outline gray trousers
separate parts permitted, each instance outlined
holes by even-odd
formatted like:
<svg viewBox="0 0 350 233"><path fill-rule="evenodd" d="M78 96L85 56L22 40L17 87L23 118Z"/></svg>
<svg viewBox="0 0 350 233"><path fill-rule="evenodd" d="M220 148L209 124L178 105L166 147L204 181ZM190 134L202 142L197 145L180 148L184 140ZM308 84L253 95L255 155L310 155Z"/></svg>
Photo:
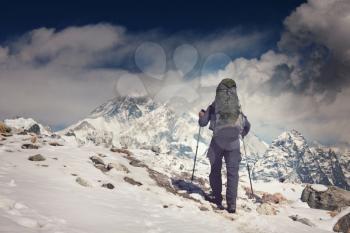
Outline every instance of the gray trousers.
<svg viewBox="0 0 350 233"><path fill-rule="evenodd" d="M209 177L210 184L213 194L215 198L216 202L222 202L222 179L221 175L222 163L222 158L224 157L226 165L227 173L227 180L226 197L227 205L231 205L234 208L236 208L236 204L237 192L239 176L239 165L241 160L241 156L240 152L239 147L233 150L225 150L222 146L218 146L218 145L213 138L208 149L208 157L210 161L211 167L211 171Z"/></svg>

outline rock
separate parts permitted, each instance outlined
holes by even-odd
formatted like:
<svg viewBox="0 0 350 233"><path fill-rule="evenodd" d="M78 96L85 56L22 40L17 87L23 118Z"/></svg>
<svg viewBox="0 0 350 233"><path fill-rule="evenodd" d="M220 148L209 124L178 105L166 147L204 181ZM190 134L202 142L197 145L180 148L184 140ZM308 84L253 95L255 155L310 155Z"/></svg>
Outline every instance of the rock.
<svg viewBox="0 0 350 233"><path fill-rule="evenodd" d="M129 177L124 177L124 182L125 180L128 184L129 183L133 185L141 186L143 184L140 182L136 181L133 179Z"/></svg>
<svg viewBox="0 0 350 233"><path fill-rule="evenodd" d="M67 136L74 136L75 137L76 136L74 132L75 131L70 130L64 135Z"/></svg>
<svg viewBox="0 0 350 233"><path fill-rule="evenodd" d="M110 189L114 189L115 187L113 184L109 183L104 183L106 184L102 184L102 187Z"/></svg>
<svg viewBox="0 0 350 233"><path fill-rule="evenodd" d="M5 137L10 137L14 135L11 133L1 133L1 135Z"/></svg>
<svg viewBox="0 0 350 233"><path fill-rule="evenodd" d="M9 127L4 123L0 121L0 133L6 134L11 132L11 128Z"/></svg>
<svg viewBox="0 0 350 233"><path fill-rule="evenodd" d="M50 142L49 145L54 146L63 146L63 145L57 142Z"/></svg>
<svg viewBox="0 0 350 233"><path fill-rule="evenodd" d="M297 215L293 215L288 217L290 218L294 221L298 221L298 222L302 223L311 227L313 227L317 226L308 219L306 218L301 218Z"/></svg>
<svg viewBox="0 0 350 233"><path fill-rule="evenodd" d="M103 160L99 157L95 156L91 156L90 159L95 165L99 164L105 166L105 164Z"/></svg>
<svg viewBox="0 0 350 233"><path fill-rule="evenodd" d="M286 201L286 198L280 193L268 194L270 193L264 193L262 196L262 202L265 203L273 203L278 204L284 201Z"/></svg>
<svg viewBox="0 0 350 233"><path fill-rule="evenodd" d="M88 181L87 181L80 177L77 177L75 181L79 184L85 187L87 187L91 186Z"/></svg>
<svg viewBox="0 0 350 233"><path fill-rule="evenodd" d="M339 214L339 212L337 211L331 211L327 212L332 218Z"/></svg>
<svg viewBox="0 0 350 233"><path fill-rule="evenodd" d="M45 157L44 157L40 154L35 154L37 155L30 156L29 155L28 160L33 161L42 161L46 160Z"/></svg>
<svg viewBox="0 0 350 233"><path fill-rule="evenodd" d="M35 124L33 125L28 129L25 131L29 133L34 133L38 135L41 134L40 127L38 124Z"/></svg>
<svg viewBox="0 0 350 233"><path fill-rule="evenodd" d="M24 144L20 147L23 149L39 149L39 146L38 145L30 144Z"/></svg>
<svg viewBox="0 0 350 233"><path fill-rule="evenodd" d="M129 169L125 166L121 164L117 163L119 164L114 163L110 163L107 165L107 169L108 171L114 169L118 171L124 172L126 173L130 173Z"/></svg>
<svg viewBox="0 0 350 233"><path fill-rule="evenodd" d="M326 189L322 188L318 186L311 185L307 185L304 189L301 196L301 200L308 203L311 208L322 209L331 211L340 209L343 207L350 206L350 192L334 186L331 186Z"/></svg>
<svg viewBox="0 0 350 233"><path fill-rule="evenodd" d="M209 209L208 208L204 206L200 206L199 209L202 211L209 211Z"/></svg>
<svg viewBox="0 0 350 233"><path fill-rule="evenodd" d="M104 172L104 173L109 171L104 165L100 164L94 164L95 167L103 172Z"/></svg>
<svg viewBox="0 0 350 233"><path fill-rule="evenodd" d="M350 233L350 213L347 214L339 219L335 225L334 224L333 231L337 232Z"/></svg>
<svg viewBox="0 0 350 233"><path fill-rule="evenodd" d="M36 136L32 136L30 140L32 142L30 143L34 143L33 144L37 142L37 137Z"/></svg>
<svg viewBox="0 0 350 233"><path fill-rule="evenodd" d="M127 155L127 156L131 156L132 154L129 150L125 149L122 149L113 147L110 149L112 152L123 153Z"/></svg>
<svg viewBox="0 0 350 233"><path fill-rule="evenodd" d="M132 166L137 167L147 167L147 165L145 165L142 161L135 159L132 160L128 163Z"/></svg>
<svg viewBox="0 0 350 233"><path fill-rule="evenodd" d="M163 205L163 208L168 208L170 206L166 205Z"/></svg>
<svg viewBox="0 0 350 233"><path fill-rule="evenodd" d="M176 194L177 192L173 187L170 181L171 181L169 177L166 175L156 171L148 168L148 172L151 179L152 178L157 184L157 185L164 188L169 192Z"/></svg>
<svg viewBox="0 0 350 233"><path fill-rule="evenodd" d="M157 154L161 153L159 152L161 151L159 146L152 146L151 149L151 151Z"/></svg>
<svg viewBox="0 0 350 233"><path fill-rule="evenodd" d="M262 203L264 204L259 205L256 210L259 214L264 215L275 215L277 214L277 210L270 204L266 203Z"/></svg>

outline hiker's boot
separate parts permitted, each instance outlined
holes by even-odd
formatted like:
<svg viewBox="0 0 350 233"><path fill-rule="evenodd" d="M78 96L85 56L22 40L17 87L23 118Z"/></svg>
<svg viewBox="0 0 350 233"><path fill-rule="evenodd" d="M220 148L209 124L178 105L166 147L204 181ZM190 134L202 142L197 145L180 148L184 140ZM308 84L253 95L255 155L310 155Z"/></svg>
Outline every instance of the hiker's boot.
<svg viewBox="0 0 350 233"><path fill-rule="evenodd" d="M232 205L228 205L227 209L228 213L232 213L232 214L236 213L236 208Z"/></svg>
<svg viewBox="0 0 350 233"><path fill-rule="evenodd" d="M225 209L224 206L223 206L221 201L219 202L215 202L216 207L220 210L224 210Z"/></svg>

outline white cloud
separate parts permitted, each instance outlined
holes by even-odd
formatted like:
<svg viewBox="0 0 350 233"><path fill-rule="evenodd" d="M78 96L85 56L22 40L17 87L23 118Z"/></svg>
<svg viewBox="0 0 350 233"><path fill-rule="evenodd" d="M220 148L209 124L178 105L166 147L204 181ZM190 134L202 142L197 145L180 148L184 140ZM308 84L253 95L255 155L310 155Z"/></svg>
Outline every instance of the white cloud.
<svg viewBox="0 0 350 233"><path fill-rule="evenodd" d="M170 62L164 60L171 58L176 47L181 45L187 38L197 49L197 44L201 46L206 44L215 50L229 48L236 44L242 46L240 50L248 49L249 43L242 44L240 37L250 41L255 44L263 36L256 33L249 35L230 34L231 39L222 33L200 37L190 32L185 35L177 34L170 37L158 31L152 31L135 34L128 32L122 27L106 24L98 24L79 27L69 27L59 31L51 28L38 28L0 46L0 119L22 115L31 117L50 125L68 125L86 116L92 109L118 94L127 94L131 91L115 89L119 82L123 86L131 82L126 82L121 76L129 75L133 77L139 70L135 67L134 52L143 42L151 41L158 44L162 51L160 65L154 68L164 70L172 67L165 67ZM163 80L155 80L142 73L137 74L141 79L147 92L154 96L161 90L171 89L168 84L174 86L184 81L172 72L166 72ZM136 92L143 88L142 85L137 85ZM144 67L147 71L153 67ZM154 54L146 54L151 58Z"/></svg>

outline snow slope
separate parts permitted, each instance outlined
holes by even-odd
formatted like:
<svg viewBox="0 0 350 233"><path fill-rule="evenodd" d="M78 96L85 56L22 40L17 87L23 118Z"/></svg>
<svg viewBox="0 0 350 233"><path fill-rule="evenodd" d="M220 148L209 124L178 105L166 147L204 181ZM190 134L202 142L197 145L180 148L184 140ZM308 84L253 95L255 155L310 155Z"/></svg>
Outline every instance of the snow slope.
<svg viewBox="0 0 350 233"><path fill-rule="evenodd" d="M292 232L330 232L333 225L339 217L331 218L327 211L310 209L305 203L301 203L299 199L303 186L298 184L264 183L254 183L256 192L265 191L271 193L280 192L287 198L288 202L274 206L279 212L274 216L261 215L256 212L257 204L245 196L243 188L248 185L247 178L242 170L239 189L238 214L230 215L223 212L216 213L210 205L198 195L192 194L193 200L181 197L168 192L163 188L158 186L154 180L150 178L146 168L132 166L127 156L112 152L103 146L96 146L92 144L77 146L75 142L61 141L64 146L49 146L49 142L56 141L51 137L38 138L37 145L41 147L37 150L29 150L21 149L21 145L30 141L31 135L13 135L0 143L0 232L28 232L77 233L148 232ZM188 157L169 154L161 154L157 155L149 150L140 150L133 150L135 158L140 159L148 166L173 177L187 171L191 170L192 165ZM99 156L106 163L113 163L128 169L115 169L104 173L95 168L89 157L94 155ZM307 218L316 226L312 227L291 220L288 216L295 214ZM202 163L198 166L196 175L206 178L209 166ZM28 156L41 153L47 160L39 162L29 161ZM125 175L143 184L139 186L132 185L124 181ZM75 181L78 176L88 182L88 187L82 186ZM112 183L116 188L111 190L101 187L102 183Z"/></svg>

